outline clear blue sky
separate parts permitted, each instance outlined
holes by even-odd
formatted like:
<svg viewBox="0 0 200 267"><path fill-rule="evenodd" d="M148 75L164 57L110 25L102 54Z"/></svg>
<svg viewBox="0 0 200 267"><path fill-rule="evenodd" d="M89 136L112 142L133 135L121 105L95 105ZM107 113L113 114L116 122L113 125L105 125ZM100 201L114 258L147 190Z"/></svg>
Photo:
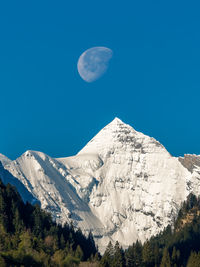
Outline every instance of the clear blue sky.
<svg viewBox="0 0 200 267"><path fill-rule="evenodd" d="M116 116L132 126L137 130L154 137L164 145L172 155L182 155L186 153L193 153L200 154L200 30L200 1L127 1L106 0L96 1L92 0L76 1L29 1L1 1L0 6L0 109L1 119L0 142L0 152L14 159L29 149L42 151L54 157L68 156L77 153L96 133ZM94 46L106 46L113 50L114 55L107 73L100 79L90 84L83 81L77 73L77 60L83 51Z"/></svg>

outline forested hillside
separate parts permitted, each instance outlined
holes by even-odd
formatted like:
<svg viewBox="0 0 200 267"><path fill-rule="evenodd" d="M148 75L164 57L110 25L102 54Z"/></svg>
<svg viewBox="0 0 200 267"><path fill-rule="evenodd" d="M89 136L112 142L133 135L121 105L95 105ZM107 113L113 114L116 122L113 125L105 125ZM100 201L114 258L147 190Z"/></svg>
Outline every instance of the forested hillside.
<svg viewBox="0 0 200 267"><path fill-rule="evenodd" d="M97 252L91 233L88 237L84 236L80 230L75 230L72 225L65 224L64 227L53 222L50 215L40 209L38 205L33 206L28 203L24 203L15 188L9 184L5 186L0 179L0 266L55 266L75 266L81 261L85 261L92 257L94 257Z"/></svg>
<svg viewBox="0 0 200 267"><path fill-rule="evenodd" d="M113 246L110 242L101 260L101 266L109 267L121 267L125 266L130 267L134 266L149 267L180 267L178 266L196 267L200 267L200 198L196 198L194 195L190 194L186 202L184 202L180 211L177 219L174 224L174 228L169 226L163 232L147 241L143 245L139 242L134 243L125 251L120 247L118 242Z"/></svg>

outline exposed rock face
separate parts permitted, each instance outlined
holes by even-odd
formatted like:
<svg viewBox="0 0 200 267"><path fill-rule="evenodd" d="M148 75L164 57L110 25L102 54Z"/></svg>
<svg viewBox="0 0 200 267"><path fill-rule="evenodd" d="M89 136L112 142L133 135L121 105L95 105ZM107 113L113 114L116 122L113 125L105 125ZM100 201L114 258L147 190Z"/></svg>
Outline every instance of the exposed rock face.
<svg viewBox="0 0 200 267"><path fill-rule="evenodd" d="M180 157L179 160L183 165L184 167L188 169L191 174L191 176L189 180L187 182L188 187L189 191L198 196L200 195L200 156L196 155L191 155L187 154L183 156L185 157Z"/></svg>
<svg viewBox="0 0 200 267"><path fill-rule="evenodd" d="M185 154L184 157L179 157L179 160L185 168L187 168L191 173L193 172L195 168L200 168L200 156L197 155Z"/></svg>
<svg viewBox="0 0 200 267"><path fill-rule="evenodd" d="M40 201L43 208L51 212L54 218L61 223L71 220L85 231L92 231L101 250L105 248L109 240L114 241L118 240L123 246L127 246L137 239L143 241L156 234L173 221L177 214L181 204L190 192L199 194L200 190L200 157L187 155L187 159L172 157L160 143L154 139L136 131L130 126L116 118L104 128L75 156L66 158L54 159L40 152L28 151L16 160L9 163L5 166L7 170L20 180L32 194Z"/></svg>

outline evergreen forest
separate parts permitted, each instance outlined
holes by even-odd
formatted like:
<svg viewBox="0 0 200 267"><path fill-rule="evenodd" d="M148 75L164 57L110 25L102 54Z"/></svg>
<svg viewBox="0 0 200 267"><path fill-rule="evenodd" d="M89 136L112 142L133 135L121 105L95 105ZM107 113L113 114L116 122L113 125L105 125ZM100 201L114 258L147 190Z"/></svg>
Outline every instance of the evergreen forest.
<svg viewBox="0 0 200 267"><path fill-rule="evenodd" d="M96 247L91 232L86 238L82 233L80 229L74 229L73 225L66 224L63 226L56 224L48 213L44 212L38 205L32 205L28 203L24 203L15 188L9 184L5 186L0 179L0 267L9 266L55 266L69 266L71 267L79 265L81 261L83 262L98 256Z"/></svg>

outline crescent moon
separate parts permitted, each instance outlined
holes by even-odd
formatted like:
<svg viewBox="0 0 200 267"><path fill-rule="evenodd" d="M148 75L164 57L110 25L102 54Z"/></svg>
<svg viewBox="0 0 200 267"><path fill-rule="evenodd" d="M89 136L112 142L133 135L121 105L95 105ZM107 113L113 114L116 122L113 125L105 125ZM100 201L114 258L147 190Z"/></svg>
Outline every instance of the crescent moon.
<svg viewBox="0 0 200 267"><path fill-rule="evenodd" d="M98 79L107 71L109 64L110 59L111 59L113 54L112 50L106 47L93 47L83 52L80 57L77 64L78 72L82 79L89 83L94 81Z"/></svg>

